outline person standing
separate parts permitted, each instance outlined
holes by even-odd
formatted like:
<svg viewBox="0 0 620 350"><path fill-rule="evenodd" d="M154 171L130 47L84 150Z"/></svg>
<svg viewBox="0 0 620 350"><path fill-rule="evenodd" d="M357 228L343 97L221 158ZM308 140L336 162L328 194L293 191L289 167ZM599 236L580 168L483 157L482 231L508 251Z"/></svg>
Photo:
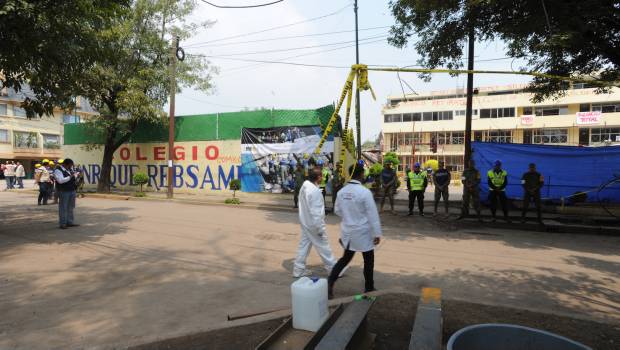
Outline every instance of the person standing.
<svg viewBox="0 0 620 350"><path fill-rule="evenodd" d="M326 190L327 182L329 181L329 177L330 173L328 168L324 163L322 159L318 159L318 166L320 167L321 171L321 178L319 184L319 188L320 188L322 192L323 198L325 201L326 194Z"/></svg>
<svg viewBox="0 0 620 350"><path fill-rule="evenodd" d="M335 283L354 256L355 252L362 252L364 264L365 293L375 291L374 280L374 249L380 242L382 234L380 221L376 205L371 191L361 184L364 177L364 164L357 163L349 168L352 178L339 192L335 204L335 214L341 217L341 233L340 242L344 249L343 255L338 261L331 272L328 279L328 292L329 298L333 298L333 291Z"/></svg>
<svg viewBox="0 0 620 350"><path fill-rule="evenodd" d="M538 172L534 163L530 163L528 172L524 173L521 179L521 182L524 190L523 203L523 207L521 221L523 223L525 222L526 214L529 207L530 201L534 201L537 213L537 221L542 224L541 211L541 197L540 190L544 184L544 177Z"/></svg>
<svg viewBox="0 0 620 350"><path fill-rule="evenodd" d="M39 187L38 205L47 205L50 193L51 182L50 173L48 166L49 162L48 160L44 159L41 166L38 168L39 172L37 183L38 183Z"/></svg>
<svg viewBox="0 0 620 350"><path fill-rule="evenodd" d="M392 161L387 161L384 168L381 173L381 179L383 190L384 191L382 201L381 200L380 212L383 212L386 197L388 197L390 202L391 213L394 214L394 193L397 176L392 166Z"/></svg>
<svg viewBox="0 0 620 350"><path fill-rule="evenodd" d="M5 171L4 171L6 183L7 187L6 188L7 190L12 189L14 188L15 182L15 173L16 167L13 161L7 161L5 165Z"/></svg>
<svg viewBox="0 0 620 350"><path fill-rule="evenodd" d="M506 221L511 222L508 215L508 205L505 190L508 183L508 173L502 169L502 164L500 160L496 160L494 164L494 168L487 172L487 177L489 189L489 198L493 220L494 223L496 220L497 203L500 203Z"/></svg>
<svg viewBox="0 0 620 350"><path fill-rule="evenodd" d="M294 208L298 208L299 197L300 191L304 183L305 179L305 171L303 165L304 164L298 163L294 173L295 186L294 197Z"/></svg>
<svg viewBox="0 0 620 350"><path fill-rule="evenodd" d="M74 212L76 197L76 179L79 174L73 170L73 166L74 164L72 160L68 158L54 170L54 176L59 196L59 226L62 230L68 227L80 226L74 223Z"/></svg>
<svg viewBox="0 0 620 350"><path fill-rule="evenodd" d="M51 204L58 204L59 200L59 194L57 188L57 184L54 174L55 176L55 170L56 170L58 166L52 161L50 161L49 164L48 168L50 173L50 189L49 187L50 192L49 197L53 198L53 203Z"/></svg>
<svg viewBox="0 0 620 350"><path fill-rule="evenodd" d="M312 246L314 246L322 260L328 272L332 271L336 262L331 249L326 231L325 218L325 209L324 200L318 185L321 179L321 168L314 168L310 170L308 178L303 184L300 190L299 199L299 217L301 228L301 239L299 243L297 253L294 264L293 275L296 278L310 275L312 272L306 269L306 260Z"/></svg>
<svg viewBox="0 0 620 350"><path fill-rule="evenodd" d="M434 214L436 217L438 210L438 204L442 197L444 202L445 208L445 214L448 215L449 213L449 188L451 180L451 175L449 171L445 168L445 161L438 161L438 170L433 173L433 182L435 186L434 199Z"/></svg>
<svg viewBox="0 0 620 350"><path fill-rule="evenodd" d="M474 159L469 159L468 166L463 172L461 177L461 181L463 185L463 195L461 215L456 219L459 220L464 218L469 215L470 202L472 202L474 208L477 214L479 222L482 222L480 204L480 196L479 187L481 180L480 172L476 169Z"/></svg>
<svg viewBox="0 0 620 350"><path fill-rule="evenodd" d="M25 179L26 173L25 175L25 170L22 164L18 161L16 164L16 168L15 172L17 187L18 185L20 189L23 189L24 188L23 181L24 177Z"/></svg>
<svg viewBox="0 0 620 350"><path fill-rule="evenodd" d="M410 189L409 196L409 216L413 215L414 203L416 199L417 199L420 216L424 216L424 195L428 182L427 175L426 171L421 171L420 167L420 163L415 162L414 166L414 170L408 173L408 180Z"/></svg>

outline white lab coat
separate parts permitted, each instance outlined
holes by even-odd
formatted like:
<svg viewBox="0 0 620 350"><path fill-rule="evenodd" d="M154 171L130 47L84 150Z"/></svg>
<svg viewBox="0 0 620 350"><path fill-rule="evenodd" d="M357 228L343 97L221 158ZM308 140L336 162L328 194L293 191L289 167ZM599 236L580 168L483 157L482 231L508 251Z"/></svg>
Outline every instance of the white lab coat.
<svg viewBox="0 0 620 350"><path fill-rule="evenodd" d="M376 205L371 191L365 187L357 180L352 180L338 192L335 204L335 213L342 218L341 227L341 241L344 248L353 251L364 252L369 251L374 249L374 238L382 236L381 225Z"/></svg>
<svg viewBox="0 0 620 350"><path fill-rule="evenodd" d="M293 275L296 276L300 274L305 270L306 264L306 260L312 246L314 246L324 263L326 270L331 271L336 262L331 249L326 231L325 220L325 213L324 200L322 194L321 189L309 181L305 181L302 186L299 193L299 216L301 227L301 236L294 265Z"/></svg>

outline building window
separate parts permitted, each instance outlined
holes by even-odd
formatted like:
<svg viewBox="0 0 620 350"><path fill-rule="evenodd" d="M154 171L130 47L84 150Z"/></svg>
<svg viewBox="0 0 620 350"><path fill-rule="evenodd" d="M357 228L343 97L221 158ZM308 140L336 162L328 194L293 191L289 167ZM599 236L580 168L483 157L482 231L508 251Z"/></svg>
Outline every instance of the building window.
<svg viewBox="0 0 620 350"><path fill-rule="evenodd" d="M24 132L14 131L14 146L17 148L38 148L38 138L36 133L32 132Z"/></svg>
<svg viewBox="0 0 620 350"><path fill-rule="evenodd" d="M22 108L17 106L13 106L13 116L15 117L22 118L26 118L27 116L25 109Z"/></svg>
<svg viewBox="0 0 620 350"><path fill-rule="evenodd" d="M552 106L548 107L535 107L534 110L534 114L537 116L547 116L564 115L568 114L568 107L566 106Z"/></svg>
<svg viewBox="0 0 620 350"><path fill-rule="evenodd" d="M457 110L456 112L455 110L455 115L458 116L466 116L466 110ZM472 111L472 115L476 115L478 114L478 110L477 109L473 109Z"/></svg>
<svg viewBox="0 0 620 350"><path fill-rule="evenodd" d="M433 119L433 113L431 112L423 112L422 115L422 121L432 121Z"/></svg>
<svg viewBox="0 0 620 350"><path fill-rule="evenodd" d="M483 131L475 131L474 134L474 141L482 142L483 140Z"/></svg>
<svg viewBox="0 0 620 350"><path fill-rule="evenodd" d="M568 129L535 129L532 133L532 144L564 144L568 142Z"/></svg>
<svg viewBox="0 0 620 350"><path fill-rule="evenodd" d="M592 111L599 111L603 113L609 113L620 112L620 102L607 102L609 103L593 104L592 105Z"/></svg>
<svg viewBox="0 0 620 350"><path fill-rule="evenodd" d="M9 135L9 131L5 129L0 129L0 143L10 143Z"/></svg>
<svg viewBox="0 0 620 350"><path fill-rule="evenodd" d="M592 128L590 134L590 143L613 142L620 142L620 128Z"/></svg>
<svg viewBox="0 0 620 350"><path fill-rule="evenodd" d="M464 144L464 132L452 132L451 143L452 144Z"/></svg>
<svg viewBox="0 0 620 350"><path fill-rule="evenodd" d="M0 115L5 116L7 115L7 104L0 104Z"/></svg>
<svg viewBox="0 0 620 350"><path fill-rule="evenodd" d="M400 122L402 121L402 114L386 114L384 117L384 119L385 123ZM79 116L69 116L72 117L77 117L79 123ZM67 116L68 115L65 115L65 119Z"/></svg>
<svg viewBox="0 0 620 350"><path fill-rule="evenodd" d="M450 142L450 133L448 132L439 132L434 135L437 144L449 144Z"/></svg>
<svg viewBox="0 0 620 350"><path fill-rule="evenodd" d="M591 84L585 83L573 83L573 89L580 89L595 88L595 86Z"/></svg>
<svg viewBox="0 0 620 350"><path fill-rule="evenodd" d="M480 118L497 118L514 117L515 115L515 108L493 108L491 109L480 109Z"/></svg>
<svg viewBox="0 0 620 350"><path fill-rule="evenodd" d="M42 134L43 142L43 147L47 149L60 149L60 137L59 135L47 134Z"/></svg>
<svg viewBox="0 0 620 350"><path fill-rule="evenodd" d="M487 140L488 142L505 143L512 143L512 131L510 130L494 130L492 131L488 131Z"/></svg>
<svg viewBox="0 0 620 350"><path fill-rule="evenodd" d="M413 121L413 114L411 113L406 113L402 115L402 122L409 122Z"/></svg>
<svg viewBox="0 0 620 350"><path fill-rule="evenodd" d="M588 103L584 103L586 104L580 104L580 108L579 111L582 112L589 112L590 110L590 104Z"/></svg>

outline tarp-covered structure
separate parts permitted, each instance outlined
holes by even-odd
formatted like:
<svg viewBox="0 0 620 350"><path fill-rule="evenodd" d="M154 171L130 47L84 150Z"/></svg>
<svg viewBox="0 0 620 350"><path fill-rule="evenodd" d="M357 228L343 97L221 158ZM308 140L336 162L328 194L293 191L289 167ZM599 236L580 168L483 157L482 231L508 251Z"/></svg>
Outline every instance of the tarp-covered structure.
<svg viewBox="0 0 620 350"><path fill-rule="evenodd" d="M593 202L620 203L620 181L601 188L616 178L620 178L620 147L615 146L601 147L582 147L538 145L472 142L473 158L482 175L481 194L483 200L488 193L487 178L486 174L493 166L494 160L501 160L504 168L508 173L507 197L512 198L522 198L523 194L521 183L521 177L528 169L529 163L536 163L538 171L545 177L545 184L541 192L543 199L559 202L564 198L569 202L573 199L572 195L581 192L587 192L587 202Z"/></svg>

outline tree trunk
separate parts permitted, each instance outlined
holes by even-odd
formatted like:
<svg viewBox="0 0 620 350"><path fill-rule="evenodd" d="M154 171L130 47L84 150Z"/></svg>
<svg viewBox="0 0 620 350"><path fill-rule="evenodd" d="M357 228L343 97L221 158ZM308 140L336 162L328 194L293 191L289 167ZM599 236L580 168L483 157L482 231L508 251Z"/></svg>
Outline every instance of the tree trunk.
<svg viewBox="0 0 620 350"><path fill-rule="evenodd" d="M105 193L110 192L111 179L110 178L113 156L116 149L115 145L112 138L108 138L104 147L103 161L102 162L97 189L97 192L101 192Z"/></svg>

